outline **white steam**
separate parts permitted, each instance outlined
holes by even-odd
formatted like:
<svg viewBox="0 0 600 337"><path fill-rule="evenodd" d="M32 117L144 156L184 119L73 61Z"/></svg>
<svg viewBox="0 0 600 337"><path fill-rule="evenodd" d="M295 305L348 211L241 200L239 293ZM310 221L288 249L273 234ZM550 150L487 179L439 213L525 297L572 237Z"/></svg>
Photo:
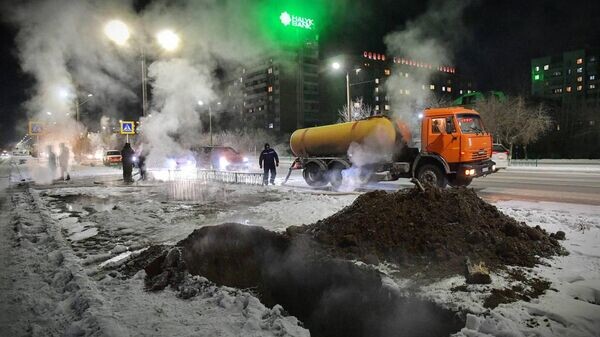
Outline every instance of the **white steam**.
<svg viewBox="0 0 600 337"><path fill-rule="evenodd" d="M431 69L423 66L412 72L406 78L406 73L402 73L398 70L394 71L392 75L386 82L387 91L392 99L392 105L396 118L408 123L415 136L419 136L418 129L419 124L418 115L419 111L428 106L432 99L433 92L429 87L433 76L438 72L437 66L452 64L453 58L453 52L460 42L464 40L467 33L462 22L462 14L471 1L444 1L438 0L431 3L428 11L414 20L408 22L403 30L388 34L385 39L389 54L399 56L427 64L432 65Z"/></svg>
<svg viewBox="0 0 600 337"><path fill-rule="evenodd" d="M143 140L151 151L150 158L156 161L185 150L191 145L198 144L202 137L193 137L201 131L199 100L215 103L217 99L214 89L219 87L219 80L214 77L215 69L252 63L259 56L274 52L273 46L261 39L258 23L250 17L254 4L230 0L180 1L157 0L136 12L132 1L107 0L103 1L35 0L2 6L4 19L19 28L16 43L22 70L33 77L35 82L30 98L25 105L29 119L48 123L51 135L45 136L46 143L58 144L63 141L72 144L86 132L87 127L76 122L76 106L91 93L94 97L86 102L85 108L115 120L124 119L124 111L138 105L134 113L141 113L141 55L143 50L148 66L150 115L142 120L143 139L134 140L134 146ZM122 20L129 29L128 39L122 38L119 45L105 35L106 24L114 19ZM92 140L95 148L100 140L109 142L104 147L120 146L107 136L114 126L105 119L100 121L101 135ZM158 32L166 30L170 32L161 36L171 42L179 38L179 43L165 50L156 38ZM213 109L213 122L219 118L217 109Z"/></svg>

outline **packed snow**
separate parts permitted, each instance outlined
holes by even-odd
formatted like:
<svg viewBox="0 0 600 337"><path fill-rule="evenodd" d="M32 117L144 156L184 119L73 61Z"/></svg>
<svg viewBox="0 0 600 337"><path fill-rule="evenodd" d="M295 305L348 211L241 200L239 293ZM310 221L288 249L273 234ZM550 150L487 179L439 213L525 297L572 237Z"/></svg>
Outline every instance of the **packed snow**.
<svg viewBox="0 0 600 337"><path fill-rule="evenodd" d="M308 336L309 332L280 306L266 308L251 292L216 286L199 277L194 281L207 284L200 295L187 300L179 299L172 290L154 293L144 291L143 270L130 279L113 278L112 271L152 244L173 244L201 226L232 222L261 226L279 232L291 225L309 224L333 214L354 201L359 193L339 193L287 186L267 187L215 184L203 200L194 202L171 201L164 191L164 183L150 182L124 186L118 183L119 172L111 168L91 168L72 175L72 181L49 184L17 186L28 174L26 167L3 166L2 181L2 211L0 243L1 291L6 294L1 305L0 323L3 335L62 336L98 335L135 336L193 335L206 336ZM464 277L458 275L424 285L393 277L393 268L383 264L378 267L385 274L388 285L433 301L444 307L468 313L465 326L456 336L598 336L600 328L600 206L522 201L500 201L494 203L501 211L531 226L539 225L549 232L564 231L567 239L561 242L570 254L549 260L543 265L523 270L528 277L540 277L551 281L551 290L529 302L519 301L488 309L483 306L483 301L492 288L501 288L514 283L503 273L493 274L491 285L468 285L468 291L452 290L464 284ZM10 181L13 189L6 189Z"/></svg>

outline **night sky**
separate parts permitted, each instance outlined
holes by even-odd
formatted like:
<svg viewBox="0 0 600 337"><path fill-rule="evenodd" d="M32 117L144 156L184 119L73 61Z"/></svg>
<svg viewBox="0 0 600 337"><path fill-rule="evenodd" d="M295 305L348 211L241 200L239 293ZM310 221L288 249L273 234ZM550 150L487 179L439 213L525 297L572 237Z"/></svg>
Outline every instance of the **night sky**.
<svg viewBox="0 0 600 337"><path fill-rule="evenodd" d="M600 47L600 1L566 1L562 0L544 1L515 0L492 1L474 1L465 11L464 22L468 33L460 39L463 43L455 48L454 60L459 72L471 79L480 90L501 90L516 94L527 94L529 90L529 64L531 58L586 47ZM406 21L414 18L427 10L427 2L388 0L348 0L336 7L335 14L330 19L336 23L328 25L328 30L321 34L322 57L337 55L341 53L368 50L385 52L383 37L388 33L402 28ZM1 21L0 26L0 42L2 49L0 56L0 67L2 75L0 94L0 144L4 145L22 136L15 134L14 127L19 121L23 122L25 115L21 105L26 99L32 80L20 72L20 68L15 57L14 44L15 29Z"/></svg>

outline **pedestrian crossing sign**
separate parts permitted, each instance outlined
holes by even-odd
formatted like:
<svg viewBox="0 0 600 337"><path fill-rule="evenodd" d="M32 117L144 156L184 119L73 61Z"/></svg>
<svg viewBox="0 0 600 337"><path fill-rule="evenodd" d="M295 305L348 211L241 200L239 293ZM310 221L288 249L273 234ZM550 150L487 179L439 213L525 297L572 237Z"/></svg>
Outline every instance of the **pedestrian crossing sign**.
<svg viewBox="0 0 600 337"><path fill-rule="evenodd" d="M133 121L121 121L120 124L120 133L126 135L130 135L135 134L135 122Z"/></svg>

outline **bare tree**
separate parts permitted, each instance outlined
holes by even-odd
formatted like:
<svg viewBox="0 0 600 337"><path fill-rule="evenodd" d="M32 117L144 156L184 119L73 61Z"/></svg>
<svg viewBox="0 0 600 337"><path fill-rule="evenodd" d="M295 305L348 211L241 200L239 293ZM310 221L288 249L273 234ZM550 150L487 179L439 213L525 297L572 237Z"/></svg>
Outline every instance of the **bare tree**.
<svg viewBox="0 0 600 337"><path fill-rule="evenodd" d="M552 122L547 109L543 104L532 105L528 104L524 98L520 96L519 97L509 98L505 100L499 100L493 97L488 98L477 102L475 108L481 115L487 130L493 134L495 141L509 146L511 155L513 152L513 146L517 144L523 145L525 152L525 156L527 157L526 149L529 144L534 142L550 128Z"/></svg>
<svg viewBox="0 0 600 337"><path fill-rule="evenodd" d="M369 105L363 102L363 98L362 97L352 102L352 120L358 120L366 118L373 115L373 108ZM345 104L342 109L338 111L338 123L348 122L348 108Z"/></svg>

